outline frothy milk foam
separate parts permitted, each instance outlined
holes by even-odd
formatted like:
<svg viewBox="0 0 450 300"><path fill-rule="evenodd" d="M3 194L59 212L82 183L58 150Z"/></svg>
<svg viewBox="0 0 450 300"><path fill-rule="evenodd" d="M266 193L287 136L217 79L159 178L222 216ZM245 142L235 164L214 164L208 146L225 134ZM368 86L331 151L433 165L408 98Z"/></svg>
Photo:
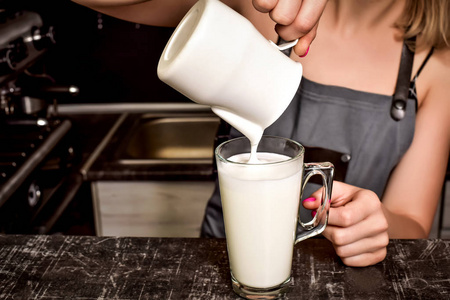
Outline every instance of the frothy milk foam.
<svg viewBox="0 0 450 300"><path fill-rule="evenodd" d="M271 165L253 165L249 169L245 165L233 164L219 164L219 180L227 239L228 252L230 260L230 266L233 276L242 284L253 287L264 288L271 287L281 284L290 277L293 248L296 232L297 216L303 164L286 163ZM286 161L289 157L279 154L257 152L258 160L262 163ZM239 154L228 159L235 162L248 162L249 154L245 154Z"/></svg>

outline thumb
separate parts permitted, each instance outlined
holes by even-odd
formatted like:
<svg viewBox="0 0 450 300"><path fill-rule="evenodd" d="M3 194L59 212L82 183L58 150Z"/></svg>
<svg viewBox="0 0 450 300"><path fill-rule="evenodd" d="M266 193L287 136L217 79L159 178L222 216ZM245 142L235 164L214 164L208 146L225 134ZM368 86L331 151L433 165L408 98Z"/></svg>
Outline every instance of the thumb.
<svg viewBox="0 0 450 300"><path fill-rule="evenodd" d="M333 181L333 186L331 198L331 207L336 207L344 205L350 201L355 193L360 189L356 187L342 182L337 181ZM303 199L302 205L307 209L313 210L319 208L321 204L321 200L323 195L324 189L325 188L321 187L304 200Z"/></svg>
<svg viewBox="0 0 450 300"><path fill-rule="evenodd" d="M331 198L331 207L337 207L342 206L346 204L352 200L357 192L361 190L361 188L352 185L337 181L333 181L333 186Z"/></svg>

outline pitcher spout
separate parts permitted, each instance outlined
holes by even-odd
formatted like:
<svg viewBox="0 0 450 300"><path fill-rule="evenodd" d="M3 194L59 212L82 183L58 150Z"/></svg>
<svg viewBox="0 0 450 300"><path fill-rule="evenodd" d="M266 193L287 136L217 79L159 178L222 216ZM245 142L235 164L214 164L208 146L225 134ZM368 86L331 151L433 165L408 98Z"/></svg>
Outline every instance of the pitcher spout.
<svg viewBox="0 0 450 300"><path fill-rule="evenodd" d="M212 111L218 116L236 129L249 139L252 145L258 144L263 134L264 128L260 125L256 124L253 122L232 112L220 107L211 107Z"/></svg>

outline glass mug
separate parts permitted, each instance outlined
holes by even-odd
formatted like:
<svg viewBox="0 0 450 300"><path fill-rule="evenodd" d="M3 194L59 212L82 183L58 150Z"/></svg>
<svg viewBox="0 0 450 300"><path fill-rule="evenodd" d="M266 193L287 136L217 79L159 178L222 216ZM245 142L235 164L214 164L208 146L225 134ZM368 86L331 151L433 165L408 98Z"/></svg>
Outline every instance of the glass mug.
<svg viewBox="0 0 450 300"><path fill-rule="evenodd" d="M326 227L333 180L334 166L330 163L303 163L304 147L297 142L281 137L263 136L258 147L259 164L247 164L250 153L250 144L248 139L244 137L229 140L218 146L215 151L218 170L219 182L233 290L242 297L249 299L275 299L287 291L291 278L291 270L294 245L298 242L322 233ZM324 188L320 207L312 220L306 223L299 221L299 207L303 190L307 182L314 174L322 176ZM301 231L297 235L297 224L301 225Z"/></svg>

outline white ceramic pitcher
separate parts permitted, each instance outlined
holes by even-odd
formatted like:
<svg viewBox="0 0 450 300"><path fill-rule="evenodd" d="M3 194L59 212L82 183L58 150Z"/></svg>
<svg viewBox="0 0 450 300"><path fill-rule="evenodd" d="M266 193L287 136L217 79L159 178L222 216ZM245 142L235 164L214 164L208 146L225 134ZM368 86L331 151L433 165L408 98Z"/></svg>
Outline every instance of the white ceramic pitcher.
<svg viewBox="0 0 450 300"><path fill-rule="evenodd" d="M217 115L239 130L251 140L255 131L262 131L280 117L293 98L299 86L302 75L302 65L292 60L280 51L295 45L296 41L279 46L264 38L254 26L244 17L218 0L199 0L182 19L167 44L160 58L157 71L160 79L193 101L200 104L209 105Z"/></svg>

